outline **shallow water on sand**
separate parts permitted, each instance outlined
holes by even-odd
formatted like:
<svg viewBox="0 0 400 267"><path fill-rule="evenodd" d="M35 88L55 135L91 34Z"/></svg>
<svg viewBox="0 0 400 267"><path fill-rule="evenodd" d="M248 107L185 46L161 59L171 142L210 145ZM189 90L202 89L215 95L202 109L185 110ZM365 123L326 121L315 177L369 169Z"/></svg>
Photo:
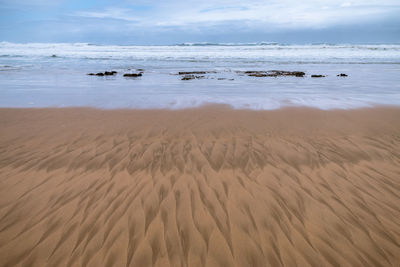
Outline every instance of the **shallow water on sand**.
<svg viewBox="0 0 400 267"><path fill-rule="evenodd" d="M102 46L86 44L23 44L0 43L0 107L10 107L89 106L107 108L183 108L197 106L208 103L221 103L231 105L237 108L273 109L285 106L310 106L324 109L341 108L352 108L376 105L400 105L400 45L284 45L274 44L252 45L201 45L179 46ZM305 71L305 77L250 77L237 72L249 70L274 70ZM181 71L211 71L201 79L182 81L182 75L175 75ZM92 72L102 72L113 70L119 72L115 76L99 77L85 75ZM124 73L137 73L142 68L144 72L143 76L135 79L122 77ZM324 74L325 78L311 78L311 74ZM347 73L349 77L336 77L340 73Z"/></svg>

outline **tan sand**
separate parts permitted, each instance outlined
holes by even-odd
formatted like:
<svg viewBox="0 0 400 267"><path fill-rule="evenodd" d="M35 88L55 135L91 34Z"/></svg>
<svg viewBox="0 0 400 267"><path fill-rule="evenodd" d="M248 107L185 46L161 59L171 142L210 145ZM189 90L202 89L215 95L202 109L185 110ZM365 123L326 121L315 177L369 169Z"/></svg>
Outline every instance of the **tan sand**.
<svg viewBox="0 0 400 267"><path fill-rule="evenodd" d="M376 108L347 111L325 111L297 108L272 111L240 111L219 106L180 111L67 109L0 109L0 266L173 266L400 266L400 108Z"/></svg>

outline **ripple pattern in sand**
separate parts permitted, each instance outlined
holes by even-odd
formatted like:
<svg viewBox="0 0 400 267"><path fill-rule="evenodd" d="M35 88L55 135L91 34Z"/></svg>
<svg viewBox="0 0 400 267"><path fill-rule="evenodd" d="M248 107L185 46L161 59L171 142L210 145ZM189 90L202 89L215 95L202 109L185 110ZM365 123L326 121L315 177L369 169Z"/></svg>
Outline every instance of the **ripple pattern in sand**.
<svg viewBox="0 0 400 267"><path fill-rule="evenodd" d="M21 131L12 135L14 125L7 121L2 123L8 128L1 134L0 147L0 266L241 266L400 266L400 124L395 128L386 128L378 124L352 131L346 123L334 130L324 126L317 132L306 129L302 131L293 126L296 134L287 129L281 132L273 119L268 126L259 126L266 116L256 117L253 128L239 119L223 120L213 113L185 116L158 115L155 123L132 119L131 124L115 122L115 113L112 120L93 111L88 111L80 122L72 122L62 114L61 122L72 123L64 129L54 129L55 120L60 122L60 117L50 114L45 128L32 126L32 131ZM102 125L90 124L93 118L102 117ZM207 116L217 116L215 125ZM341 123L340 114L332 117ZM80 130L80 123L85 124L88 128ZM33 124L34 117L25 114Z"/></svg>

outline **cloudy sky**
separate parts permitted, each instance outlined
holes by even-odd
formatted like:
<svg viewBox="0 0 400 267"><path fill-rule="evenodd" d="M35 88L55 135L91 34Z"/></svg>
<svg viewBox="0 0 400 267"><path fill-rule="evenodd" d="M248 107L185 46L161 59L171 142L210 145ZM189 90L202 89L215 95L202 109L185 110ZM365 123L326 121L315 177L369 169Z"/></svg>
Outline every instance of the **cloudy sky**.
<svg viewBox="0 0 400 267"><path fill-rule="evenodd" d="M262 41L288 43L400 43L400 0L244 0L205 0L201 1L187 0L115 0L0 0L0 41L21 42L84 42L104 44L173 44L187 42L258 42Z"/></svg>

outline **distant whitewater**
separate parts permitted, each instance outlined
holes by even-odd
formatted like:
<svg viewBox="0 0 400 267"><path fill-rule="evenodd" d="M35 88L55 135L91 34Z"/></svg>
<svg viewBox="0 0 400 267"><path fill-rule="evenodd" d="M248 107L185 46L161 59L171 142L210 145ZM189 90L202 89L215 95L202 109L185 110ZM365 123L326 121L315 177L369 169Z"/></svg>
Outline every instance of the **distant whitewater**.
<svg viewBox="0 0 400 267"><path fill-rule="evenodd" d="M377 105L400 105L400 45L392 44L367 45L335 44L288 45L270 42L237 44L233 43L186 43L169 46L137 46L99 45L83 43L74 43L45 44L37 43L19 44L0 42L0 107L92 106L106 108L182 108L193 107L208 103L223 103L239 108L264 109L273 109L285 106L310 106L324 109L341 108L353 108ZM304 77L285 76L269 77L258 75L246 75L250 72L264 72L270 70L294 71L305 72ZM117 74L108 76L87 76L88 73L99 73L116 70ZM185 77L177 74L193 72L202 74ZM127 78L122 75L142 73L141 77ZM344 72L348 77L337 77ZM312 75L323 75L319 78L312 78Z"/></svg>

